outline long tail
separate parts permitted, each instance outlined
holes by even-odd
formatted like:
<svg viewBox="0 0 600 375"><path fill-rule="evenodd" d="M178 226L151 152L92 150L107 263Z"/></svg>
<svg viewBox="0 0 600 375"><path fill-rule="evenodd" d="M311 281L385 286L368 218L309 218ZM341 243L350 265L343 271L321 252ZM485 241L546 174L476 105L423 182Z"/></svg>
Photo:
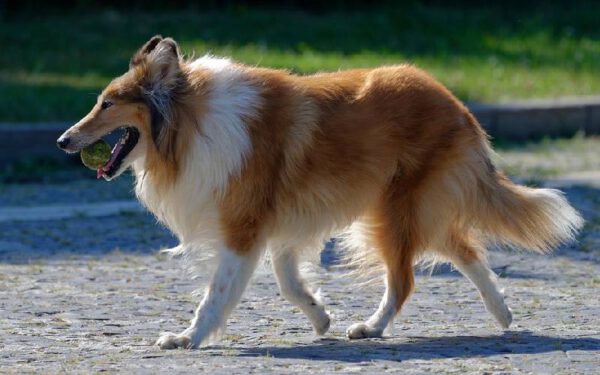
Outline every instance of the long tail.
<svg viewBox="0 0 600 375"><path fill-rule="evenodd" d="M568 202L561 191L553 189L537 189L516 185L499 172L491 169L481 181L478 217L479 227L485 234L490 235L498 242L506 243L537 252L546 253L559 245L573 240L577 232L583 226L583 220L579 214Z"/></svg>

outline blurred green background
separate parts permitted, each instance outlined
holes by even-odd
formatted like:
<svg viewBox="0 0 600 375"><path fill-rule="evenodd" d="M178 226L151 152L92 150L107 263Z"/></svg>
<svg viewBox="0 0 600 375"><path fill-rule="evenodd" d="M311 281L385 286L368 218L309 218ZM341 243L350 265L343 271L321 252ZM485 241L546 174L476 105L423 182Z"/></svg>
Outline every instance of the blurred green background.
<svg viewBox="0 0 600 375"><path fill-rule="evenodd" d="M88 111L101 89L115 76L124 72L134 51L155 33L174 37L188 56L205 54L228 55L247 64L283 68L299 73L410 62L428 70L465 101L494 102L526 98L541 98L596 94L600 92L600 2L504 2L494 5L468 1L413 1L406 3L389 3L335 2L329 3L284 1L280 2L209 2L202 5L186 2L177 6L153 1L63 1L61 8L51 7L47 1L19 2L3 1L0 5L2 51L0 58L0 121L71 121L79 118ZM301 9L300 3L309 4Z"/></svg>

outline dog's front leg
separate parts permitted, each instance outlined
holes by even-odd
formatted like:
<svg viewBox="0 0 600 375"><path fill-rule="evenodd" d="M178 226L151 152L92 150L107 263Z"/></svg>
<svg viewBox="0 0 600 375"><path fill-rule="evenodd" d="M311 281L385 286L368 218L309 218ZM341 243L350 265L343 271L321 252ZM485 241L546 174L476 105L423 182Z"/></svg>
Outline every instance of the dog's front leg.
<svg viewBox="0 0 600 375"><path fill-rule="evenodd" d="M191 326L180 334L176 334L168 332L162 334L156 343L161 349L188 348L195 348L206 343L223 329L228 316L239 300L256 266L260 254L258 250L251 254L239 255L229 249L223 249L218 255L218 265L212 280L209 285L204 297L196 311L195 316L191 322Z"/></svg>

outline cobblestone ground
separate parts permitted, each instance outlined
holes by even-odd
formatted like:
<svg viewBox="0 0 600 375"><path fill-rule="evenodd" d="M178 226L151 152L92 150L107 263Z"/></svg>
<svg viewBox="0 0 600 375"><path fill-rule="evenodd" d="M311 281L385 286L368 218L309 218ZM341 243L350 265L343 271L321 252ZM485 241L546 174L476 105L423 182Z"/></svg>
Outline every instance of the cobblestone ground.
<svg viewBox="0 0 600 375"><path fill-rule="evenodd" d="M160 351L153 343L161 331L179 331L186 327L199 297L192 297L192 291L202 286L211 271L206 268L195 281L184 273L180 261L159 255L157 249L175 244L173 238L148 215L135 210L104 217L88 217L77 210L71 218L55 220L0 221L0 373L35 373L142 372L278 373L387 372L412 373L436 372L455 373L598 373L600 356L600 189L580 186L566 189L569 198L586 217L587 223L577 245L563 248L549 256L493 251L490 261L506 291L507 304L513 308L514 323L509 331L500 331L486 312L475 289L464 277L444 267L432 274L421 272L417 278L417 288L386 338L349 342L344 335L346 327L369 316L379 303L383 288L377 286L357 287L334 271L325 272L334 257L328 249L314 283L334 316L331 332L322 338L315 337L305 316L280 297L273 277L267 265L259 270L229 322L226 334L219 344L198 350ZM4 201L14 207L37 198L36 204L73 204L94 201L95 194L73 195L65 187L41 186L24 189L20 202L18 187L4 187L13 197ZM100 199L111 199L110 194L104 191ZM114 199L127 199L118 192Z"/></svg>

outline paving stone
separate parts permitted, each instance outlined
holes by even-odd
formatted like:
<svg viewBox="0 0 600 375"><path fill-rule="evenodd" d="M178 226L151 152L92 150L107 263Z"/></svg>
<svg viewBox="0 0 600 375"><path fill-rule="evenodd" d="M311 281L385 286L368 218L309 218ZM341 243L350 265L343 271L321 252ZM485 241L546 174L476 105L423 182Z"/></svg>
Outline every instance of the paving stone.
<svg viewBox="0 0 600 375"><path fill-rule="evenodd" d="M97 372L154 373L160 370L173 373L204 372L219 374L273 373L395 373L412 374L434 372L465 374L498 373L595 373L600 365L600 301L597 297L600 285L600 206L597 189L579 187L566 190L569 198L584 214L588 223L577 245L564 247L549 256L505 251L491 252L491 265L500 275L500 283L506 292L506 299L514 314L514 324L508 332L500 330L485 310L473 285L449 267L418 272L415 291L385 338L350 342L345 337L345 327L369 316L377 306L383 290L381 285L358 287L335 270L325 271L339 259L332 242L322 256L322 267L314 278L313 287L321 289L324 301L335 317L330 332L323 338L315 337L305 316L279 296L275 280L267 266L261 266L240 303L233 313L224 336L218 344L197 350L162 351L152 345L161 331L180 331L187 326L200 296L194 297L191 293L205 284L211 269L201 267L195 280L182 271L181 261L158 254L157 249L175 244L173 237L148 214L135 212L105 217L75 217L59 220L8 222L0 223L0 333L0 373L84 373Z"/></svg>

